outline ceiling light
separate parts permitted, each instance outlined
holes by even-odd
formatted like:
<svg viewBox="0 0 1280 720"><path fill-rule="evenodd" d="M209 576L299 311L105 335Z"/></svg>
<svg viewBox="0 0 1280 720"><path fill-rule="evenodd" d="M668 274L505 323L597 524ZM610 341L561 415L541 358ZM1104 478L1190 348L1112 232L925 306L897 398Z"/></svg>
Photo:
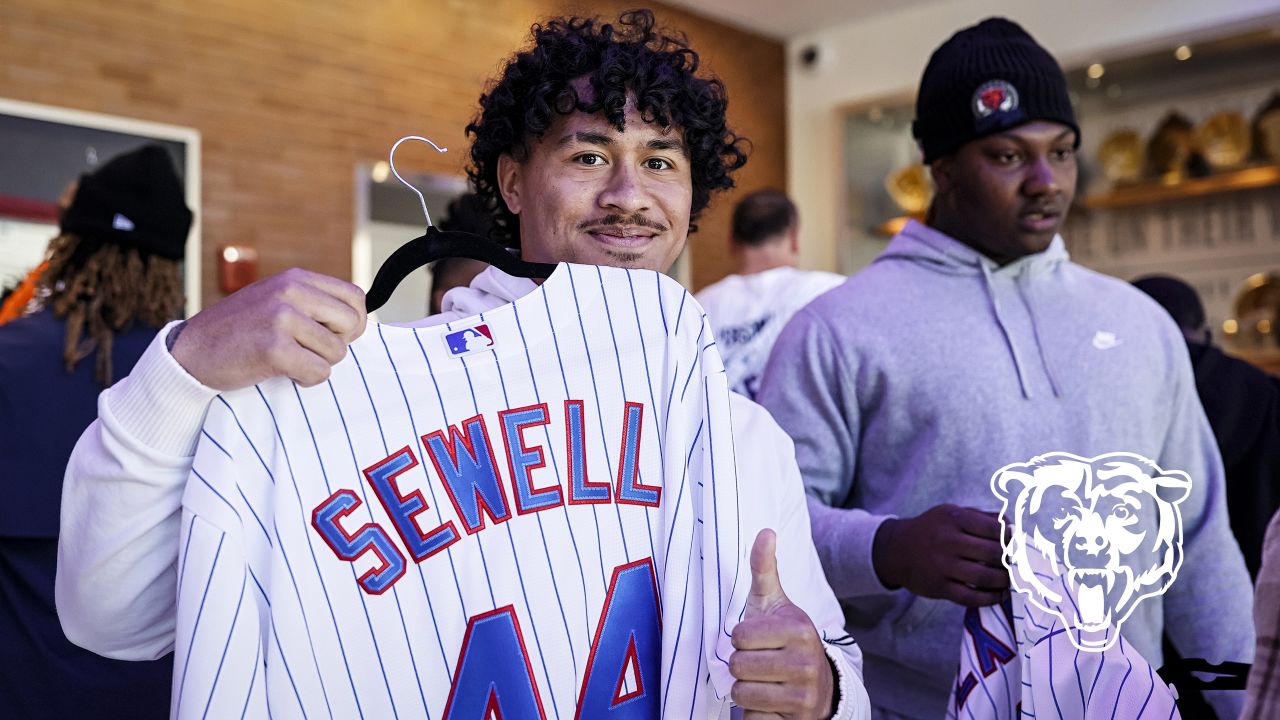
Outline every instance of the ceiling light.
<svg viewBox="0 0 1280 720"><path fill-rule="evenodd" d="M1100 63L1093 63L1087 69L1087 77L1094 79L1099 79L1105 74L1105 67Z"/></svg>
<svg viewBox="0 0 1280 720"><path fill-rule="evenodd" d="M1238 322L1234 319L1227 319L1223 324L1223 332L1228 335L1235 335L1238 331Z"/></svg>
<svg viewBox="0 0 1280 720"><path fill-rule="evenodd" d="M1180 61L1184 61L1190 59L1192 56L1192 51L1190 46L1184 44L1177 47L1174 52L1175 58Z"/></svg>
<svg viewBox="0 0 1280 720"><path fill-rule="evenodd" d="M372 179L378 183L386 182L390 174L390 164L386 161L379 161L372 167L371 174Z"/></svg>

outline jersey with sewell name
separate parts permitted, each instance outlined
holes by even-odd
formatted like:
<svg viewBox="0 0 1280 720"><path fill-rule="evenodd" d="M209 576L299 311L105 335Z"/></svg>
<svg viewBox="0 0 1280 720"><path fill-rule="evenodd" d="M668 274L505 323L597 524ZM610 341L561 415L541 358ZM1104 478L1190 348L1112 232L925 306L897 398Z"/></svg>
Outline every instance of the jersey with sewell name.
<svg viewBox="0 0 1280 720"><path fill-rule="evenodd" d="M282 379L218 396L207 417L184 499L173 710L174 717L439 718L446 719L728 717L730 632L742 614L750 584L749 539L741 535L737 480L724 372L702 310L678 284L658 273L562 264L539 289L509 304L464 321L431 327L370 326L324 384L305 389Z"/></svg>

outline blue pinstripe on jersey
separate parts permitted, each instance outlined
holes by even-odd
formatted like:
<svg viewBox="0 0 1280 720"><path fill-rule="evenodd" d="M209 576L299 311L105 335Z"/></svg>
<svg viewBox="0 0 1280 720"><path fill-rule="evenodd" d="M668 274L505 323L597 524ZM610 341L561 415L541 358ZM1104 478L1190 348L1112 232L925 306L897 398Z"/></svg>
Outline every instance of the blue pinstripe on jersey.
<svg viewBox="0 0 1280 720"><path fill-rule="evenodd" d="M443 418L444 400L427 352L423 346L420 335L415 330L414 338L421 354L433 386ZM451 551L445 550L449 562L464 619L470 617ZM438 503L434 483L428 483L427 487L431 494L433 504L436 508L438 521L443 522L442 512ZM426 458L426 452L421 441L421 434L414 430L421 457ZM406 397L406 405L408 405L408 398ZM450 664L446 662L446 668Z"/></svg>
<svg viewBox="0 0 1280 720"><path fill-rule="evenodd" d="M700 365L701 357L701 352L699 352L691 365L681 393L681 401L683 402L687 393L689 385L695 373ZM696 342L700 345L701 341L706 329L706 317L704 314L702 327L700 330Z"/></svg>
<svg viewBox="0 0 1280 720"><path fill-rule="evenodd" d="M718 480L715 461L716 445L713 433L708 433L706 441L710 458L710 475L712 486L712 494L714 533L716 540L716 554L719 609L727 607L719 584L723 576L718 565L720 558L724 557L720 545L722 534L720 530L719 495L717 488ZM736 547L740 548L744 547L741 531L740 505L734 502ZM742 553L738 551L733 583L730 589L731 598L736 594L738 584L742 577L741 568ZM704 391L706 402L706 417L710 427L714 427L716 421L712 408L709 386ZM731 638L731 629L728 625L731 619L726 612L720 629L721 635L726 638ZM727 664L729 659L721 655L717 648L717 658ZM730 419L725 417L722 421L724 427L729 427ZM721 452L734 452L731 445L727 448L721 448ZM733 495L737 496L737 479L734 475L735 488ZM704 314L703 323L706 328L706 319ZM741 614L735 619L741 621ZM741 613L746 613L744 605Z"/></svg>
<svg viewBox="0 0 1280 720"><path fill-rule="evenodd" d="M552 330L551 335L563 384L565 398L579 397L570 391L564 366L563 358L554 324L547 294L543 292L543 299L547 322ZM600 570L600 585L603 589L609 587L605 575L604 562L599 524L598 512L596 506L591 506L596 535L596 544ZM588 618L588 628L591 622ZM592 632L588 630L588 637Z"/></svg>
<svg viewBox="0 0 1280 720"><path fill-rule="evenodd" d="M593 395L597 408L602 407L598 385L596 380L598 376L594 364L586 330L582 320L582 308L572 270L568 274L571 290L573 296L580 334L583 346L589 349L586 355ZM600 439L603 446L606 462L611 471L615 466L613 462L603 422L603 413L597 413L599 423ZM625 562L629 562L634 559L628 547L624 524L622 520L620 507L615 503L614 508L618 521L619 531L623 546ZM607 298L603 298L604 306L608 306Z"/></svg>
<svg viewBox="0 0 1280 720"><path fill-rule="evenodd" d="M382 654L368 609L367 601L364 594L357 588L352 589L360 599L370 636L372 641L382 677L392 709L394 715L398 718L399 712L395 704L394 693L391 689L390 684ZM331 380L326 383L329 390L350 450L352 463L355 473L359 475L360 469L352 442L349 428L342 410L342 405L337 396ZM373 520L372 511L365 491L364 484L359 484L363 506L372 523ZM404 629L403 612L399 609L398 596L398 590L393 587L392 591L400 616L401 624ZM326 488L332 490L329 486L328 479L328 473L324 472ZM355 567L353 563L350 567L354 578ZM280 440L282 448L286 447L282 436ZM405 629L406 638L407 642L407 629ZM319 447L316 453L319 457ZM321 466L323 472L323 460Z"/></svg>
<svg viewBox="0 0 1280 720"><path fill-rule="evenodd" d="M484 575L488 589L491 607L497 605L496 597L493 590L491 577L485 552L483 539L479 533L475 535L476 545L479 551ZM440 399L440 411L443 426L448 427L456 424L456 422L448 411L442 395L439 391L438 383L433 372L431 381L436 385L437 395ZM471 381L469 368L465 358L459 358L468 382L468 389L471 394L473 407L478 407L474 392L474 386ZM483 515L478 507L477 512L483 524ZM452 331L452 324L447 324L446 328Z"/></svg>
<svg viewBox="0 0 1280 720"><path fill-rule="evenodd" d="M584 631L589 646L591 637L591 623L587 607L587 592L584 568L582 564L581 555L572 524L569 520L569 507L567 502L561 506L565 523L577 562L583 597ZM513 306L513 314L524 351L535 402L539 404L543 402L526 337L523 328L518 307ZM539 515L539 530L542 537L548 565L554 580L554 571L544 530ZM553 471L558 478L562 476L558 466L557 453L549 453ZM544 436L547 446L551 447L550 431L544 426ZM557 599L562 617L566 614L558 592ZM573 643L569 642L577 676L577 655L572 653ZM545 298L545 290L540 287L538 291ZM569 398L566 384L565 398ZM563 364L561 359L562 376L563 378ZM567 621L566 617L566 634L568 634ZM559 351L557 346L556 351L558 357Z"/></svg>
<svg viewBox="0 0 1280 720"><path fill-rule="evenodd" d="M1057 628L1055 621L1055 626L1046 637L1039 642L1049 642L1049 677L1054 678L1054 659L1057 654L1053 648L1053 638L1066 630ZM1057 695L1057 688L1056 683L1050 683L1049 685L1055 708L1060 719L1063 715Z"/></svg>
<svg viewBox="0 0 1280 720"><path fill-rule="evenodd" d="M321 585L334 629L334 634L343 657L343 662L357 710L361 717L364 717L363 709L359 701L359 694L356 689L345 646L333 607L330 594L319 566L318 560L311 542L306 542L315 570L316 576ZM326 490L331 493L332 489L310 418L296 383L293 390L315 451L317 466L321 469L321 474ZM296 482L293 487L299 508L304 507ZM308 639L314 654L314 644L308 627ZM288 559L282 543L281 552L288 566ZM326 706L331 717L332 709L326 696ZM298 597L300 606L305 607L299 592ZM317 664L316 671L318 677L323 677ZM294 584L295 592L299 591L295 579ZM263 397L264 406L271 409ZM327 683L321 682L321 688L326 687ZM353 579L356 575L353 566L352 571ZM277 424L275 429L279 434L279 428ZM286 460L289 455L285 453ZM307 520L302 519L303 524ZM277 539L279 534L277 528Z"/></svg>
<svg viewBox="0 0 1280 720"><path fill-rule="evenodd" d="M200 434L207 439L228 459L232 459L232 455L225 449L225 447L209 434L206 430L202 429Z"/></svg>
<svg viewBox="0 0 1280 720"><path fill-rule="evenodd" d="M284 667L300 711L306 719L307 714L295 681L293 674L283 653L279 639L277 625L271 622L272 639L274 642L271 646L276 649L276 653ZM332 713L330 709L329 716L332 720ZM326 707L328 707L328 702L326 697ZM246 699L246 709L247 707L248 699ZM322 682L321 686L323 689L324 685Z"/></svg>
<svg viewBox="0 0 1280 720"><path fill-rule="evenodd" d="M226 660L227 651L231 643L243 603L244 593L247 586L247 574L242 579L242 584L231 623L214 677L211 683L204 711L201 717L208 717L208 713L212 705L213 696L217 689L219 679Z"/></svg>
<svg viewBox="0 0 1280 720"><path fill-rule="evenodd" d="M217 563L225 538L225 533L220 533L220 538L206 579L199 606L193 626L187 654L185 658L176 696L176 706L174 712L174 716L180 716L181 707L184 696L183 690L186 680L191 658L194 653L195 640L199 634L199 628L213 575L217 567ZM194 521L190 530L194 534Z"/></svg>
<svg viewBox="0 0 1280 720"><path fill-rule="evenodd" d="M617 332L608 300L608 294L601 268L597 265L596 270L602 296L606 299L605 305L606 317L613 346L620 385L622 389L624 398L630 397L626 387L626 381L617 339ZM650 399L650 408L657 408L653 395L647 352L644 348L643 331L637 308L636 319L636 330L641 342L642 354L646 369L645 376L649 381ZM646 523L645 528L648 535L649 549L649 557L655 557L657 553L654 546L651 525ZM635 303L634 287L631 280L631 274L627 273L627 277L633 303ZM644 484L643 472L637 468L637 476L640 484ZM655 432L658 436L658 443L662 444L662 434L655 428ZM664 454L659 453L660 462L665 468L665 463L661 460ZM618 462L623 464L623 457ZM631 478L624 478L628 483ZM636 432L642 431L642 426Z"/></svg>
<svg viewBox="0 0 1280 720"><path fill-rule="evenodd" d="M262 668L261 662L262 658L262 642L255 642L255 656L251 671L251 675L249 684L245 694L245 701L242 708L241 716L242 720L247 714L249 705L259 673Z"/></svg>
<svg viewBox="0 0 1280 720"><path fill-rule="evenodd" d="M574 648L566 614L560 594L559 582L556 576L554 566L551 560L549 547L546 541L546 536L541 513L535 513L534 517L542 540L543 550L547 565L552 581L552 588L563 625L567 643L570 649L570 655L574 668L574 675L577 676L578 661ZM499 361L495 355L494 360L494 366L498 374L503 396L504 405L509 408L513 406L507 390L505 378ZM537 390L536 378L533 378L533 369L530 361L530 375L535 396L535 404L542 402ZM568 519L568 503L561 501L560 506L565 513L565 522L572 539L572 526ZM560 478L555 452L547 452L543 454L550 456L555 477ZM542 423L546 445L550 449L551 443L547 423ZM511 543L513 557L519 557L510 528L508 528L508 536ZM526 609L530 608L522 574L520 580L522 592L525 596ZM545 677L550 688L550 677L546 670L545 656L541 658ZM520 332L527 359L529 358L529 349L522 330ZM518 328L520 328L518 311L513 311ZM580 575L582 570L580 559L578 563ZM584 580L584 599L585 597L585 578ZM573 543L576 551L576 542ZM517 562L518 572L520 566Z"/></svg>
<svg viewBox="0 0 1280 720"><path fill-rule="evenodd" d="M395 373L397 385L404 403L418 450L418 457L425 457L426 455L413 411L390 349L387 345L380 325L377 330L388 361ZM427 587L425 574L420 563L415 563L423 592L428 604L428 613L434 629L443 667L449 668L448 654L445 650L430 592ZM448 559L460 605L465 608L462 599L462 593L458 580L451 549L446 547L444 551ZM443 516L437 503L433 483L425 483L432 496L432 506L436 510L437 523L443 523Z"/></svg>
<svg viewBox="0 0 1280 720"><path fill-rule="evenodd" d="M541 642L537 623L529 623L544 676L545 686L551 689L552 685L546 662L546 658L541 648ZM521 563L514 562L517 574L517 579L525 605L526 616L532 616L527 589L525 585ZM504 406L510 408L511 404L506 389L500 366L495 355L492 359L497 370L504 401ZM478 416L481 411L476 398L474 385L468 368L465 372L473 403L473 413ZM507 533L513 558L521 557L516 549L510 524L504 522L503 525ZM553 691L550 695L554 712L559 715L555 700L556 695ZM561 617L565 624L566 636L568 632L567 620L561 608ZM535 518L541 527L540 514L535 514ZM484 315L480 314L480 321L484 322ZM465 358L461 358L465 369L466 367Z"/></svg>
<svg viewBox="0 0 1280 720"><path fill-rule="evenodd" d="M669 525L664 562L664 568L669 560L670 549L673 540L676 523L678 519L682 500L688 477L688 471L693 458L693 454L699 449L699 442L705 425L705 421L699 424L689 448L689 452L685 461L677 494L676 511L671 514L671 521Z"/></svg>
<svg viewBox="0 0 1280 720"><path fill-rule="evenodd" d="M267 542L270 547L274 547L271 537L260 517L254 507L245 496L241 488L237 483L236 489L244 505L255 520L262 531Z"/></svg>
<svg viewBox="0 0 1280 720"><path fill-rule="evenodd" d="M419 670L413 648L399 595L398 588L392 587L392 594L400 620L413 671L413 676L416 682L424 713L430 718L430 714L421 679L422 674ZM377 403L374 399L355 349L350 347L349 351L358 371L367 398L374 416L385 457L391 454L377 409ZM344 417L344 430L347 436L354 472L360 474L362 470L356 456L349 432L346 427ZM368 505L368 499L363 484L361 484L361 495L372 520L372 507ZM336 403L336 392L330 382L330 388L334 395ZM369 632L373 633L371 620ZM388 691L390 695L389 682ZM394 709L394 700L392 704Z"/></svg>
<svg viewBox="0 0 1280 720"><path fill-rule="evenodd" d="M674 660L670 663L666 680L666 687L662 702L662 715L666 718L666 709L669 696L673 685L672 680L677 664L674 659L680 657L679 648L680 642L683 638L683 631L685 616L688 604L688 597L687 592L682 598L680 615L676 630L676 638L671 655ZM689 555L686 564L686 572L684 582L685 587L688 587L691 570L694 565L692 556L698 544L696 533L690 544ZM698 656L701 657L701 649Z"/></svg>
<svg viewBox="0 0 1280 720"><path fill-rule="evenodd" d="M1106 662L1105 654L1099 664L1088 694L1088 701L1091 702L1094 690L1096 688L1098 681L1102 676L1102 672Z"/></svg>
<svg viewBox="0 0 1280 720"><path fill-rule="evenodd" d="M1117 689L1117 695L1115 703L1113 705L1112 720L1115 720L1115 715L1119 707L1119 700L1124 686L1132 672L1133 666L1132 661L1126 657L1128 666L1119 686ZM1124 649L1124 638L1120 637L1118 640L1122 653Z"/></svg>
<svg viewBox="0 0 1280 720"><path fill-rule="evenodd" d="M193 467L192 474L220 500L234 513L238 520L242 520L240 514L236 508L203 477L197 469Z"/></svg>

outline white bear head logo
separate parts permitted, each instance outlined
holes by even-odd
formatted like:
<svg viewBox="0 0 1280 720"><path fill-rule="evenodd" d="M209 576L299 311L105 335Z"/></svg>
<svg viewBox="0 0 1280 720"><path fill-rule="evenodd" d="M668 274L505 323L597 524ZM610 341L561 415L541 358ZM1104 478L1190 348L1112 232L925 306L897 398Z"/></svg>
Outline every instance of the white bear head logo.
<svg viewBox="0 0 1280 720"><path fill-rule="evenodd" d="M1087 459L1066 453L1049 453L1025 463L1012 464L998 470L991 479L992 490L1004 502L1000 519L1005 531L1003 562L1010 571L1013 588L1027 595L1037 606L1060 617L1074 645L1082 650L1103 651L1115 643L1121 625L1142 599L1163 593L1174 581L1183 559L1180 504L1190 492L1191 480L1183 471L1164 471L1151 460L1129 453L1113 453Z"/></svg>

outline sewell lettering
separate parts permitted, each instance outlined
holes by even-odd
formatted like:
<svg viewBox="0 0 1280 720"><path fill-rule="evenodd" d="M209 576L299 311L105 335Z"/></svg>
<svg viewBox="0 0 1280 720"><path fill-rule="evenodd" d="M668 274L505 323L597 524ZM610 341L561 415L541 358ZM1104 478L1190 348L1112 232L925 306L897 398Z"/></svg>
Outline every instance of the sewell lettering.
<svg viewBox="0 0 1280 720"><path fill-rule="evenodd" d="M558 464L566 478L554 478L546 457L552 449L536 443L534 430L551 422L547 403L500 411L492 424L481 414L421 437L425 460L453 510L438 507L440 520L433 525L435 514L421 488L408 490L400 485L403 475L423 463L407 445L363 470L363 476L390 520L390 528L370 521L357 528L350 516L363 503L353 488L340 488L312 510L312 525L341 561L368 563L367 553L377 564L357 580L366 593L382 594L404 574L408 558L419 564L467 536L508 521L512 516L534 513L564 505L614 503L658 507L661 501L662 486L642 483L639 470L645 406L638 403L625 402L616 469L607 471L613 476L591 481L587 460L584 403L578 399L563 402L565 460Z"/></svg>

